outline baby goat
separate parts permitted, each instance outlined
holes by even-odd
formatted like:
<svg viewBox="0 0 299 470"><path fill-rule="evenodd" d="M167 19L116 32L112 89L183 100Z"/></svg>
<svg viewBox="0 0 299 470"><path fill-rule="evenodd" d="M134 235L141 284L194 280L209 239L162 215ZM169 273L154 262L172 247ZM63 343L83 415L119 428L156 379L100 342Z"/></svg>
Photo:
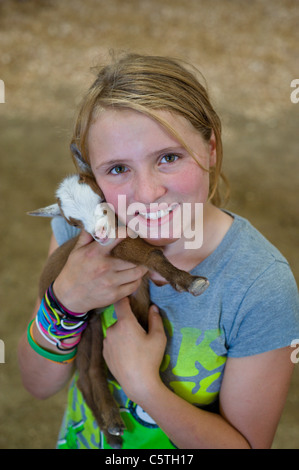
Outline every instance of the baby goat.
<svg viewBox="0 0 299 470"><path fill-rule="evenodd" d="M79 376L78 385L100 428L104 433L110 446L120 449L122 442L121 435L124 429L124 425L121 419L118 408L108 388L106 367L102 354L103 333L100 313L105 309L96 309L90 312L88 325L78 346L76 361ZM52 205L29 213L31 215L51 217L58 216L64 217L69 224L81 227L91 234L96 241L104 245L116 236L115 214L97 193L78 175L73 175L64 179L57 190L57 203ZM151 245L135 235L135 238L127 237L111 250L111 255L130 262L146 266L147 268L160 274L179 292L187 291L196 296L201 294L208 286L208 280L203 277L194 276L173 266L167 259L160 248ZM78 236L61 245L52 255L47 262L40 279L39 294L42 298L50 284L55 280L65 264L69 255L76 243ZM135 294L130 297L131 307L138 320L145 329L147 328L147 315L150 304L148 289L148 282L145 276L141 285Z"/></svg>

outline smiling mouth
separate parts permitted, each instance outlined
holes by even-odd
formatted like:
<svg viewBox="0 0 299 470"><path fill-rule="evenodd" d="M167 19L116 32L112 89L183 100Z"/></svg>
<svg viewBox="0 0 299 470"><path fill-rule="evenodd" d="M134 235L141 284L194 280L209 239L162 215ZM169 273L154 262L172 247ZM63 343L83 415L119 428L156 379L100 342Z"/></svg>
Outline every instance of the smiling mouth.
<svg viewBox="0 0 299 470"><path fill-rule="evenodd" d="M167 209L163 210L159 210L154 212L145 212L137 211L135 212L135 216L140 216L146 219L147 220L156 220L161 219L169 214L174 211L177 206L178 208L178 204L175 204L173 205Z"/></svg>

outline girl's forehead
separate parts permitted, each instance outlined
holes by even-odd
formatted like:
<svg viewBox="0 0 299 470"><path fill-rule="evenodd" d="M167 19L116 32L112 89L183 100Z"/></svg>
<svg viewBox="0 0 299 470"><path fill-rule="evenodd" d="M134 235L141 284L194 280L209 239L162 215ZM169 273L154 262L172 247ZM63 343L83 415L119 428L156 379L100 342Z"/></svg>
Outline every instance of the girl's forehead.
<svg viewBox="0 0 299 470"><path fill-rule="evenodd" d="M93 125L90 130L88 145L91 163L95 164L95 157L98 163L107 159L112 160L121 160L133 155L148 155L163 148L178 146L178 140L168 132L166 128L154 119L140 113L129 110L122 110L120 111L110 110L101 115Z"/></svg>
<svg viewBox="0 0 299 470"><path fill-rule="evenodd" d="M123 129L126 131L131 128L147 128L151 130L159 131L169 136L176 137L180 136L183 138L184 134L188 133L189 134L200 135L199 131L195 129L193 125L182 115L166 110L149 110L149 114L128 108L101 108L101 110L91 124L89 131L89 136L93 136L98 133L101 134L106 131L110 131L115 133Z"/></svg>

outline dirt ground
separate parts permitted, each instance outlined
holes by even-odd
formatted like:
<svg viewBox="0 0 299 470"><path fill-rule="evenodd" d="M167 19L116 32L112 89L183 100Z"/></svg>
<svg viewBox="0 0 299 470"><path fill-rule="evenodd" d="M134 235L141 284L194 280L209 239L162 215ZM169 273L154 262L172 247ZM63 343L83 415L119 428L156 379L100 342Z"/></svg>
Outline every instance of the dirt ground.
<svg viewBox="0 0 299 470"><path fill-rule="evenodd" d="M16 358L17 343L28 322L36 297L38 277L46 256L50 232L49 221L27 217L26 211L52 203L56 186L60 179L73 170L68 151L68 144L76 110L82 93L94 78L89 68L105 61L110 49L183 57L201 69L208 83L212 99L222 118L225 155L225 170L231 185L231 200L227 207L250 220L288 258L298 283L299 279L298 232L299 222L298 199L299 168L298 149L299 104L291 102L291 81L299 76L299 22L298 2L294 0L161 0L72 0L18 1L0 0L0 77L5 83L5 103L0 103L0 136L1 286L0 337L5 346L5 364L0 363L0 449L33 448L53 448L64 408L66 391L44 402L36 401L22 388ZM299 370L297 365L286 405L273 446L282 449L299 448Z"/></svg>

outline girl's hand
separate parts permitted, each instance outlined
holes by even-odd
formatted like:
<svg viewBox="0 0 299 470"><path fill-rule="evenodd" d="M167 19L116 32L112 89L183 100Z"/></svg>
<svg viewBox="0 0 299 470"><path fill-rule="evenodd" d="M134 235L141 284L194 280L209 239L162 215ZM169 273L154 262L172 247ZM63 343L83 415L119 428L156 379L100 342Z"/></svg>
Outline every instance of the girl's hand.
<svg viewBox="0 0 299 470"><path fill-rule="evenodd" d="M156 306L151 306L149 310L148 327L148 333L144 330L138 322L131 309L128 297L115 304L115 309L117 317L117 322L107 329L103 350L105 360L112 374L120 384L128 397L138 404L139 399L149 392L150 388L161 382L159 371L166 345L166 337L161 317Z"/></svg>
<svg viewBox="0 0 299 470"><path fill-rule="evenodd" d="M94 241L91 235L82 230L77 243L69 256L68 260L63 269L57 278L53 286L55 294L60 302L68 309L75 312L82 313L95 308L99 308L107 306L116 302L120 299L132 294L139 286L142 278L147 271L145 267L136 265L110 256L111 249L122 240L118 238L109 245L105 247Z"/></svg>

